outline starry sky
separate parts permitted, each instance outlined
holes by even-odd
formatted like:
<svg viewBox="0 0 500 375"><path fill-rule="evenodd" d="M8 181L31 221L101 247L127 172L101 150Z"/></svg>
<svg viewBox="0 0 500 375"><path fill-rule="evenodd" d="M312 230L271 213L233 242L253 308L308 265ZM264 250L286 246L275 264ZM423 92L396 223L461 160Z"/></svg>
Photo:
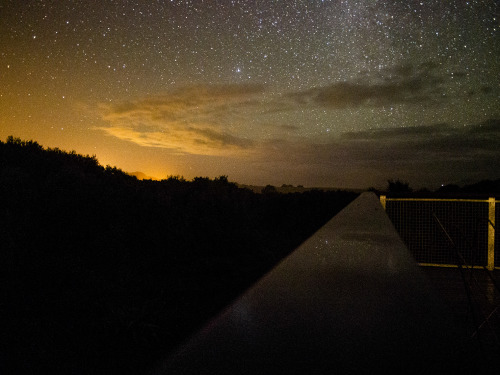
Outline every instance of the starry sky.
<svg viewBox="0 0 500 375"><path fill-rule="evenodd" d="M500 178L500 3L494 0L473 1L293 0L286 1L256 0L128 0L0 0L0 139L4 142L9 135L38 142L44 146L96 156L101 164L116 166L127 172L140 171L156 179L178 174L186 177L227 175L230 181L258 185L300 184L305 186L351 188L385 187L388 179L402 179L416 188Z"/></svg>

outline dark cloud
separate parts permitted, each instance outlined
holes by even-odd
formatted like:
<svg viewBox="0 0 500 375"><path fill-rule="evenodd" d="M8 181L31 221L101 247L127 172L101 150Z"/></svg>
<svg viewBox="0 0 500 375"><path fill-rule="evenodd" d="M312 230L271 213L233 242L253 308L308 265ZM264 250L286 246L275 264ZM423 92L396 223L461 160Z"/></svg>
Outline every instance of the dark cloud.
<svg viewBox="0 0 500 375"><path fill-rule="evenodd" d="M492 119L479 124L462 127L456 127L445 124L437 124L429 126L423 126L365 131L354 133L346 133L341 138L341 143L349 146L352 155L362 159L371 160L375 159L386 160L408 160L413 161L417 157L436 161L440 159L444 161L459 160L469 160L488 159L490 163L498 165L500 158L500 150L498 146L500 142L500 121Z"/></svg>
<svg viewBox="0 0 500 375"><path fill-rule="evenodd" d="M492 119L481 123L463 127L456 127L446 124L438 124L405 128L396 128L345 133L336 139L324 143L288 142L284 140L273 140L268 143L266 155L276 162L289 160L298 173L308 174L315 170L326 170L333 177L338 176L346 186L361 186L363 177L368 181L378 181L379 186L384 186L388 178L401 178L411 182L413 186L435 188L444 182L448 183L452 181L458 183L466 177L478 181L482 179L500 177L500 120Z"/></svg>
<svg viewBox="0 0 500 375"><path fill-rule="evenodd" d="M488 120L483 122L475 126L468 128L467 129L469 133L474 134L480 133L488 136L497 137L500 132L500 119L490 119Z"/></svg>
<svg viewBox="0 0 500 375"><path fill-rule="evenodd" d="M294 132L299 130L301 128L299 127L294 125L284 124L282 125L281 125L278 127L288 132Z"/></svg>
<svg viewBox="0 0 500 375"><path fill-rule="evenodd" d="M445 123L438 123L438 124L418 126L390 128L372 129L361 131L346 132L341 135L341 139L362 141L380 141L410 139L418 141L418 137L431 138L452 132L456 132L456 129Z"/></svg>
<svg viewBox="0 0 500 375"><path fill-rule="evenodd" d="M340 109L344 108L364 106L380 106L400 104L413 104L425 102L438 102L445 99L445 90L444 86L447 77L439 75L439 66L432 61L416 66L409 64L395 66L363 78L351 81L339 82L294 93L290 93L288 97L300 104L315 104L323 107Z"/></svg>
<svg viewBox="0 0 500 375"><path fill-rule="evenodd" d="M190 129L193 134L193 141L199 144L211 146L218 145L219 147L230 146L236 146L245 149L255 144L253 140L247 138L243 138L232 135L226 132L222 132L207 128L203 129L195 129Z"/></svg>
<svg viewBox="0 0 500 375"><path fill-rule="evenodd" d="M486 94L490 94L493 90L494 89L490 86L485 86L487 85L483 86L480 89L482 93L488 95Z"/></svg>
<svg viewBox="0 0 500 375"><path fill-rule="evenodd" d="M312 136L301 116L306 105L315 108L317 114L325 113L327 108L348 110L339 113L348 118L350 108L361 107L369 113L372 107L408 103L439 103L446 100L443 95L452 80L443 75L435 63L417 65L399 65L356 81L343 82L293 93L283 97L270 95L262 85L199 85L180 88L169 93L101 106L101 115L108 125L98 128L107 134L142 146L163 148L175 153L218 156L243 161L259 175L264 175L269 170L269 179L277 178L276 171L283 176L310 176L317 181L325 175L324 186L336 186L335 178L343 181L343 186L364 186L360 176L367 181L378 181L381 186L390 178L402 178L416 185L434 187L440 182L459 182L465 175L472 180L497 177L500 170L500 121L495 119L468 126L460 126L444 123L422 126L394 127L341 133L337 131ZM454 81L465 77L454 74Z"/></svg>
<svg viewBox="0 0 500 375"><path fill-rule="evenodd" d="M264 86L259 84L228 84L226 85L193 85L182 87L167 93L139 99L134 101L124 101L108 106L109 112L115 115L122 115L160 111L160 113L178 112L184 109L189 109L203 107L207 110L212 110L221 106L223 107L228 103L238 103L257 104L252 99L253 96L264 92Z"/></svg>
<svg viewBox="0 0 500 375"><path fill-rule="evenodd" d="M458 127L443 123L424 126L404 127L368 130L364 131L344 133L340 138L348 140L390 142L406 142L411 141L417 144L425 144L434 143L439 144L446 140L456 142L457 145L468 145L473 148L482 145L481 141L488 140L488 144L498 141L500 137L500 120L496 119L489 119L489 120L473 125Z"/></svg>

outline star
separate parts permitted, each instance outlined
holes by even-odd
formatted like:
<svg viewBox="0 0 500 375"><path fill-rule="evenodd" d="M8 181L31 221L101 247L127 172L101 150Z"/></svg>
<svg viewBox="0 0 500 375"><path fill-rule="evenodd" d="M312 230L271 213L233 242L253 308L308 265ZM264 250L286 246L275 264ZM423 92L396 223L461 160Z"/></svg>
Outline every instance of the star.
<svg viewBox="0 0 500 375"><path fill-rule="evenodd" d="M2 82L0 89L0 137L32 138L40 143L90 154L98 144L100 162L162 178L165 170L187 177L228 175L224 166L231 165L235 180L262 185L290 183L306 185L374 186L394 177L428 186L442 181L445 172L453 183L465 179L464 173L494 178L499 168L486 160L498 160L496 152L479 139L479 129L499 118L498 7L495 2L389 1L355 1L259 2L242 0L205 2L191 0L162 2L139 0L133 3L93 2L78 0L68 3L28 2L18 6L8 1L2 8L0 71ZM451 153L441 169L424 162L444 155L424 141L426 135L446 123L458 146L463 140L459 129L469 129L476 139L469 155ZM402 160L397 152L380 155L381 145L392 151L410 143L415 147ZM393 132L390 140L379 139L376 130ZM420 138L407 140L408 129L414 129ZM449 139L430 137L447 149ZM491 128L490 140L497 139L495 128ZM399 169L394 171L393 160L399 160ZM65 128L64 136L51 130ZM364 141L363 153L357 147Z"/></svg>

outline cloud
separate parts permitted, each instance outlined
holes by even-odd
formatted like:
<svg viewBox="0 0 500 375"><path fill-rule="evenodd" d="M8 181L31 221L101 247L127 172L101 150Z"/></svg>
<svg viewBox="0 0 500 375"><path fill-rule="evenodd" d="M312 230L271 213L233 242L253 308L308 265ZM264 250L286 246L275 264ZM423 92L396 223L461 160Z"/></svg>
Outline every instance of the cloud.
<svg viewBox="0 0 500 375"><path fill-rule="evenodd" d="M224 155L249 149L255 142L246 134L243 125L243 117L245 113L260 105L265 88L261 85L239 84L237 85L197 85L180 88L170 93L111 104L102 104L100 108L101 116L110 125L98 128L106 133L120 139L130 141L142 146L166 148L182 153L213 155Z"/></svg>
<svg viewBox="0 0 500 375"><path fill-rule="evenodd" d="M448 164L450 168L452 164L473 165L477 168L484 167L491 170L499 169L500 151L497 146L500 142L500 120L489 120L483 123L462 127L456 127L445 124L439 124L409 128L402 128L367 131L356 134L347 134L342 143L350 148L352 156L369 164L373 160L395 161L399 163L405 163L410 169L412 165L419 165L427 162L431 168L433 164ZM442 170L446 171L446 167Z"/></svg>
<svg viewBox="0 0 500 375"><path fill-rule="evenodd" d="M380 174L393 178L401 177L417 185L435 187L444 182L461 183L465 177L473 181L491 178L500 177L500 151L498 147L500 143L500 120L492 119L481 123L463 127L457 127L441 124L411 128L389 129L380 131L362 132L356 137L352 137L345 143L350 149L353 158L357 163L371 167Z"/></svg>
<svg viewBox="0 0 500 375"><path fill-rule="evenodd" d="M500 154L498 147L500 140L500 120L490 119L481 123L462 127L457 127L442 123L426 126L405 127L344 133L341 138L352 146L367 143L376 143L386 150L385 154L394 153L398 148L409 157L414 153L426 154L433 158L447 155L457 159L476 158L480 154L484 155L488 154L492 156Z"/></svg>
<svg viewBox="0 0 500 375"><path fill-rule="evenodd" d="M384 187L389 178L401 178L410 182L413 187L423 187L436 188L442 183L459 183L465 178L475 181L490 178L500 178L500 120L491 119L481 123L463 127L456 127L444 123L406 128L395 128L344 133L340 136L329 141L320 143L281 140L276 139L266 143L266 160L271 160L276 166L284 165L280 168L293 168L293 174L306 176L311 173L317 181L319 173L325 174L325 186L374 186Z"/></svg>
<svg viewBox="0 0 500 375"><path fill-rule="evenodd" d="M446 99L446 91L444 85L447 77L439 75L438 65L432 62L428 62L415 66L410 64L398 65L352 81L338 82L328 85L288 94L287 97L292 99L299 104L310 104L328 108L339 109L364 106L382 106L400 104L414 104L424 102L428 103L432 102L437 103Z"/></svg>
<svg viewBox="0 0 500 375"><path fill-rule="evenodd" d="M166 148L179 153L186 153L210 155L227 155L237 149L242 150L249 148L253 144L252 140L238 137L225 132L217 131L207 128L186 127L185 129L181 129L154 131L144 131L144 129L129 127L112 126L110 127L99 128L106 133L120 139L132 142L141 146L150 147Z"/></svg>
<svg viewBox="0 0 500 375"><path fill-rule="evenodd" d="M100 115L108 124L98 129L109 135L144 146L166 148L176 152L206 155L225 155L245 152L249 153L263 142L273 138L312 135L308 128L311 116L327 117L325 109L347 109L359 107L366 110L397 104L437 104L447 100L446 91L447 77L440 73L439 66L431 61L418 65L409 64L393 66L373 73L367 73L354 80L277 95L267 91L263 85L251 84L189 85L163 94L114 103L100 104ZM461 79L466 75L454 72L454 80ZM319 112L306 116L307 110Z"/></svg>
<svg viewBox="0 0 500 375"><path fill-rule="evenodd" d="M418 65L405 65L395 66L350 82L343 82L280 95L270 92L262 85L237 84L233 85L197 85L179 88L168 93L109 104L101 104L100 114L107 124L98 129L111 136L143 146L167 149L171 153L221 156L231 160L245 163L245 174L252 169L255 176L267 175L270 180L292 176L303 176L302 184L307 185L307 176L316 181L324 179L324 186L338 186L337 181L343 181L343 185L357 186L384 185L389 178L402 178L414 185L433 187L441 182L459 182L466 173L473 180L499 176L500 164L500 121L494 119L464 127L441 123L423 126L397 127L339 133L334 126L352 116L351 108L360 108L363 112L373 112L374 107L397 104L438 104L449 99L449 77L440 73L437 65L429 63ZM324 114L332 120L332 132L320 132L316 119ZM466 75L454 73L454 81Z"/></svg>

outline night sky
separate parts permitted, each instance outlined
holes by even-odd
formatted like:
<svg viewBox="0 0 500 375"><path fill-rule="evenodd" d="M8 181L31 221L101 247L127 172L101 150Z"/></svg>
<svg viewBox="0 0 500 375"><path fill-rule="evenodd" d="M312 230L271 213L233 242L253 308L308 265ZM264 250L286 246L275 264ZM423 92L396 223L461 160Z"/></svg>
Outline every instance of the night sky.
<svg viewBox="0 0 500 375"><path fill-rule="evenodd" d="M318 187L384 187L388 179L402 179L416 188L500 178L500 6L498 1L446 1L442 0L372 1L242 1L84 0L36 1L0 0L0 139L4 142L9 135L38 142L44 146L96 156L101 164L116 166L128 172L140 171L157 179L177 174L186 177L227 175L230 181L260 185L299 184Z"/></svg>

